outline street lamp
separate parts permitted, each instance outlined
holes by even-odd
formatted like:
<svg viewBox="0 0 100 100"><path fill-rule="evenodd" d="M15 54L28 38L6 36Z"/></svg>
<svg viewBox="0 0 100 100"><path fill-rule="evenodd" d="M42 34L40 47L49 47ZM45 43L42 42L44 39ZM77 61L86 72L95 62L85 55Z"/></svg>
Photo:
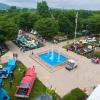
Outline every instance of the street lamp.
<svg viewBox="0 0 100 100"><path fill-rule="evenodd" d="M75 32L74 43L76 43L76 39L77 29L77 24L78 16L78 12L76 13L75 24L76 24L75 27Z"/></svg>
<svg viewBox="0 0 100 100"><path fill-rule="evenodd" d="M85 37L86 38L88 31L88 25L82 25L82 31Z"/></svg>
<svg viewBox="0 0 100 100"><path fill-rule="evenodd" d="M86 30L88 30L88 25L86 25Z"/></svg>
<svg viewBox="0 0 100 100"><path fill-rule="evenodd" d="M85 28L86 32L85 33L85 37L87 37L88 29L88 25L86 25Z"/></svg>

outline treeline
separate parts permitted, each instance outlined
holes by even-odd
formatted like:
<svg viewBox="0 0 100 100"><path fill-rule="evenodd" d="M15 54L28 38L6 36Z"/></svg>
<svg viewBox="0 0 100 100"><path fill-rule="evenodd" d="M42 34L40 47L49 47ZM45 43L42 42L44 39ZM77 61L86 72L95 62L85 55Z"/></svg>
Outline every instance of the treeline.
<svg viewBox="0 0 100 100"><path fill-rule="evenodd" d="M68 35L69 38L73 38L74 37L75 23L76 10L72 10L58 9L53 9L49 8L46 2L44 1L37 3L37 9L33 10L23 9L16 9L16 7L10 7L12 8L7 11L9 12L0 12L0 40L3 40L14 39L17 35L18 30L21 29L27 32L31 31L32 29L35 30L44 37L49 38L51 38L55 36L56 35ZM78 32L82 32L84 30L89 30L87 31L91 34L98 34L100 30L100 11L93 11L79 10L78 23Z"/></svg>

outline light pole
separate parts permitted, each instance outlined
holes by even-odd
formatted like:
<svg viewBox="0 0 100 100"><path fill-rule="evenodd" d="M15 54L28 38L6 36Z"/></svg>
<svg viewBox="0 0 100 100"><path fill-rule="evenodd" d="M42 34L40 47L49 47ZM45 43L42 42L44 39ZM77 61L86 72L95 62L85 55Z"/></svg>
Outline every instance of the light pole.
<svg viewBox="0 0 100 100"><path fill-rule="evenodd" d="M75 32L74 43L76 43L76 39L77 29L77 24L78 16L78 12L76 13L75 24L76 24L75 27Z"/></svg>
<svg viewBox="0 0 100 100"><path fill-rule="evenodd" d="M85 36L86 39L88 32L88 24L84 25L83 23L82 28L83 35Z"/></svg>
<svg viewBox="0 0 100 100"><path fill-rule="evenodd" d="M86 25L85 28L86 32L85 33L85 37L87 37L88 31L88 25Z"/></svg>

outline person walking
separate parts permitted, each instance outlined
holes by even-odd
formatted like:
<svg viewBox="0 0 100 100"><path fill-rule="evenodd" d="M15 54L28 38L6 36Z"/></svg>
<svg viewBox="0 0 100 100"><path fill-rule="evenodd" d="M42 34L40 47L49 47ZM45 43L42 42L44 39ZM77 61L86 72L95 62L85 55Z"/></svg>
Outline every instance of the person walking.
<svg viewBox="0 0 100 100"><path fill-rule="evenodd" d="M20 47L20 51L22 51L22 47Z"/></svg>
<svg viewBox="0 0 100 100"><path fill-rule="evenodd" d="M69 51L69 41L67 39L67 46L66 50Z"/></svg>
<svg viewBox="0 0 100 100"><path fill-rule="evenodd" d="M66 49L68 53L69 48L67 47Z"/></svg>
<svg viewBox="0 0 100 100"><path fill-rule="evenodd" d="M16 60L18 56L18 54L17 53L13 53L13 58Z"/></svg>
<svg viewBox="0 0 100 100"><path fill-rule="evenodd" d="M33 51L32 50L31 54L34 55Z"/></svg>
<svg viewBox="0 0 100 100"><path fill-rule="evenodd" d="M13 53L13 58L15 58L15 53Z"/></svg>
<svg viewBox="0 0 100 100"><path fill-rule="evenodd" d="M18 54L16 52L16 60L18 58Z"/></svg>
<svg viewBox="0 0 100 100"><path fill-rule="evenodd" d="M11 70L9 80L10 89L12 87L14 78L14 74Z"/></svg>
<svg viewBox="0 0 100 100"><path fill-rule="evenodd" d="M10 76L10 80L14 80L14 74L11 70Z"/></svg>
<svg viewBox="0 0 100 100"><path fill-rule="evenodd" d="M22 50L24 54L25 52L25 47L23 45L23 49Z"/></svg>
<svg viewBox="0 0 100 100"><path fill-rule="evenodd" d="M12 78L11 80L10 78L9 83L10 88L12 88L13 82Z"/></svg>
<svg viewBox="0 0 100 100"><path fill-rule="evenodd" d="M54 44L56 44L58 43L57 40L54 39L53 43L54 41Z"/></svg>

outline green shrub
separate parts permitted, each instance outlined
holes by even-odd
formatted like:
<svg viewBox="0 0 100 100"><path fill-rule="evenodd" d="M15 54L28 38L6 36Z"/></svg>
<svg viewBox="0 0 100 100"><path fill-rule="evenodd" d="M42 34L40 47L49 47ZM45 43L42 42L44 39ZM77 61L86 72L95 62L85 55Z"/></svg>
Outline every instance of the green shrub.
<svg viewBox="0 0 100 100"><path fill-rule="evenodd" d="M92 88L94 89L98 86L95 85L94 84Z"/></svg>
<svg viewBox="0 0 100 100"><path fill-rule="evenodd" d="M62 47L65 49L67 49L68 46L66 45Z"/></svg>
<svg viewBox="0 0 100 100"><path fill-rule="evenodd" d="M49 88L46 88L46 92L53 97L53 100L59 100L60 97L56 94L55 89L52 89L52 86L49 90Z"/></svg>
<svg viewBox="0 0 100 100"><path fill-rule="evenodd" d="M90 58L95 57L100 57L100 52L98 51L94 51L96 52L92 52L86 55L86 57Z"/></svg>
<svg viewBox="0 0 100 100"><path fill-rule="evenodd" d="M71 92L64 96L62 100L85 100L83 99L87 96L86 95L83 91L78 88L74 89L71 91Z"/></svg>
<svg viewBox="0 0 100 100"><path fill-rule="evenodd" d="M62 36L66 34L63 32L58 32L57 34L58 36Z"/></svg>

